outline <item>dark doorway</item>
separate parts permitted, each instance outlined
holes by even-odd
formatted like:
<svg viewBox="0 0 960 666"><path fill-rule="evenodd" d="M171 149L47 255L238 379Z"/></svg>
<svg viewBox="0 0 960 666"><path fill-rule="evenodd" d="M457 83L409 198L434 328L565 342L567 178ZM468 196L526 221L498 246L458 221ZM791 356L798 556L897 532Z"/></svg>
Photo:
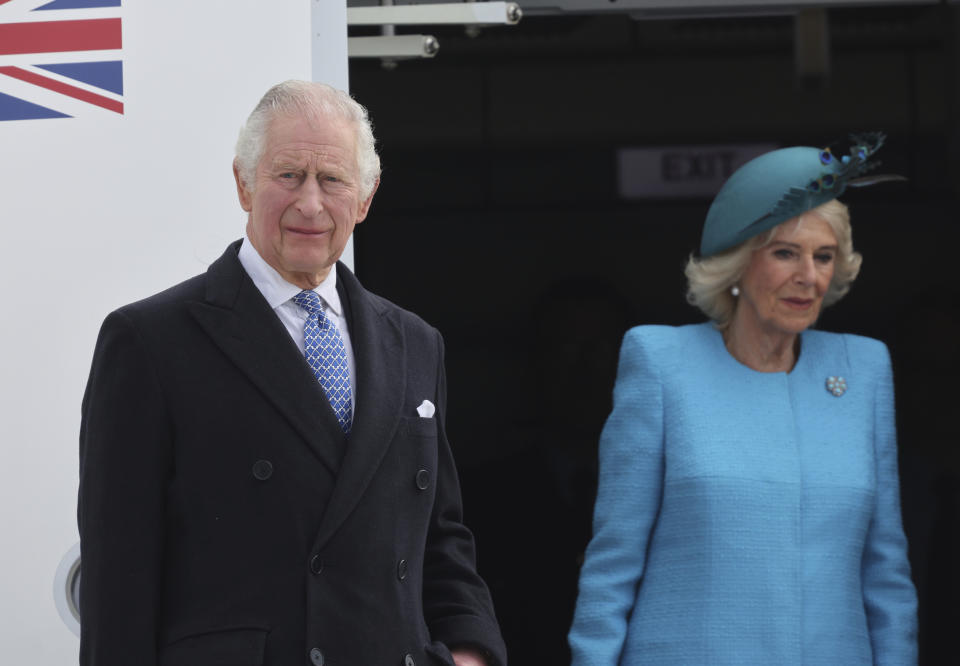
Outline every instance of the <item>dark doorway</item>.
<svg viewBox="0 0 960 666"><path fill-rule="evenodd" d="M863 272L849 295L823 315L820 328L875 336L890 344L896 362L905 521L921 603L921 664L936 664L956 651L960 433L952 414L960 356L960 276L953 256L960 245L960 118L956 4L907 8L846 10L831 12L831 69L820 81L796 76L790 17L637 22L624 15L529 18L516 27L485 30L473 38L460 29L431 30L442 42L437 59L385 69L377 62L351 62L351 90L372 112L384 165L383 181L369 220L357 229L356 266L364 285L423 316L446 336L449 392L448 432L461 470L466 519L477 535L480 571L491 585L513 664L565 663L578 569L590 531L597 437L609 406L619 340L626 328L639 323L684 324L702 319L684 300L683 264L697 242L709 198L623 200L617 190L617 149L632 146L750 143L820 146L861 130L887 131L883 170L908 175L909 182L853 193L843 198L851 207L855 244L865 257Z"/></svg>

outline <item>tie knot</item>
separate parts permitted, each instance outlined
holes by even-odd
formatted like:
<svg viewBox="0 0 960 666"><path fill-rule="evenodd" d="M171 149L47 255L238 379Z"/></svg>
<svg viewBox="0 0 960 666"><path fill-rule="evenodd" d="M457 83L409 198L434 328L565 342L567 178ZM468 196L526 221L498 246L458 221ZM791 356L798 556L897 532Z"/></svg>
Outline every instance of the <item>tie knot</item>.
<svg viewBox="0 0 960 666"><path fill-rule="evenodd" d="M323 309L320 298L313 290L304 290L294 296L292 300L301 308L307 312L312 317L323 312Z"/></svg>

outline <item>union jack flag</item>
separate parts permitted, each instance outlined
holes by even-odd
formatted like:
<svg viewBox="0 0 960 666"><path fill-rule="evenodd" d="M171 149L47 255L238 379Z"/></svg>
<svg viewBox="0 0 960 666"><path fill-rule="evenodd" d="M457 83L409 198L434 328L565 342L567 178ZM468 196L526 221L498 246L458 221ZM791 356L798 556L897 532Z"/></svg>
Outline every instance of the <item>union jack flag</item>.
<svg viewBox="0 0 960 666"><path fill-rule="evenodd" d="M121 0L0 0L0 121L71 117L100 113L123 114L122 34L120 12Z"/></svg>

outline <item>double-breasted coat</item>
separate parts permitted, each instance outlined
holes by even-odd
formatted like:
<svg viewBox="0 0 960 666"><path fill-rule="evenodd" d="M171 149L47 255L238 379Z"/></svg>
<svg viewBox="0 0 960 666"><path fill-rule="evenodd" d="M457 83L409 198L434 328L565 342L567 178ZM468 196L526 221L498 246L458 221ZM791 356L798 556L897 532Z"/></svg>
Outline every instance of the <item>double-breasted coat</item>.
<svg viewBox="0 0 960 666"><path fill-rule="evenodd" d="M344 437L320 387L290 336L241 266L236 242L202 275L110 314L102 326L82 407L78 517L81 537L81 664L87 666L371 666L452 664L448 647L467 643L485 650L492 665L507 661L487 589L476 573L473 539L462 521L459 486L444 428L445 390L442 340L438 332L414 315L365 290L345 266L337 264L338 287L347 313L356 360L356 400L352 433ZM437 406L434 418L422 418L416 409L425 399Z"/></svg>

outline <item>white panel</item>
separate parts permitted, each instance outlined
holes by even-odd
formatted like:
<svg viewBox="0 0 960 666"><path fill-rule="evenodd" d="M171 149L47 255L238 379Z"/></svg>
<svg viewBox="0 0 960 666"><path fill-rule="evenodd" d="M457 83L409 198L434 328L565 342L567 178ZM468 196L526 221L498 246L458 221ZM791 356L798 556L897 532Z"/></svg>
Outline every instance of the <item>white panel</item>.
<svg viewBox="0 0 960 666"><path fill-rule="evenodd" d="M0 219L4 257L0 265L0 287L4 312L0 338L0 428L5 474L0 487L0 533L3 537L0 573L0 639L4 664L76 665L78 639L61 620L51 592L60 559L76 542L77 443L81 400L98 326L109 311L204 270L231 240L241 237L244 218L236 199L230 164L237 130L262 93L277 80L311 77L310 0L125 0L121 9L92 11L90 15L121 15L123 23L124 116L68 99L61 107L75 118L0 122ZM9 81L0 90L55 104L55 95ZM23 0L0 5L0 23L9 19ZM26 60L9 56L0 65L43 64L42 57ZM36 12L30 20L55 20L51 12Z"/></svg>
<svg viewBox="0 0 960 666"><path fill-rule="evenodd" d="M342 90L349 89L349 76L347 56L347 0L311 0L311 23L313 44L312 57L312 68L313 80L326 83Z"/></svg>

